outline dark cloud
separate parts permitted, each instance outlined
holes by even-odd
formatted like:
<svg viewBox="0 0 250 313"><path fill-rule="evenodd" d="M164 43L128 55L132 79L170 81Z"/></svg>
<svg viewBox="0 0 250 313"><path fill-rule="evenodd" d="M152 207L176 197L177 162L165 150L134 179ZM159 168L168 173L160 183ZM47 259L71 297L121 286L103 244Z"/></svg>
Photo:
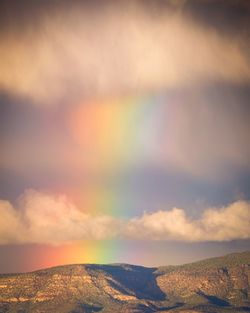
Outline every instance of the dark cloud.
<svg viewBox="0 0 250 313"><path fill-rule="evenodd" d="M192 17L208 27L213 27L222 32L232 34L241 35L241 36L245 35L249 36L250 32L250 22L249 18L250 14L250 5L249 1L241 0L202 0L204 1L196 0L185 0L185 6L183 6L183 10L191 15Z"/></svg>

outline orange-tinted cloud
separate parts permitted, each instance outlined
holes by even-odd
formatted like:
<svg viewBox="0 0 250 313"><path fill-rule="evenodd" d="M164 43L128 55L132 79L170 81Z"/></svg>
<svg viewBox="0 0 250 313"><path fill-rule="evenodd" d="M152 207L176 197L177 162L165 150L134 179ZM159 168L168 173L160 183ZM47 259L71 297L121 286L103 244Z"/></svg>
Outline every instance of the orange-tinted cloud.
<svg viewBox="0 0 250 313"><path fill-rule="evenodd" d="M92 215L81 210L74 205L64 195L55 195L38 192L34 190L27 190L20 198L18 204L18 210L11 204L5 200L0 202L1 221L0 234L0 244L23 243L46 243L53 244L71 242L87 239L98 240L116 238L122 238L154 240L199 241L221 241L237 239L250 239L250 203L246 201L240 201L232 203L225 207L208 209L204 211L201 217L195 219L188 217L183 209L175 208L168 210L162 210L151 213L146 213L142 216L129 219L124 219L110 215Z"/></svg>
<svg viewBox="0 0 250 313"><path fill-rule="evenodd" d="M249 57L243 46L241 36L229 38L190 19L179 11L169 11L165 8L156 18L152 17L141 3L130 1L126 6L121 3L97 7L93 10L88 10L84 7L73 5L69 8L61 8L41 17L35 25L28 23L22 32L18 31L11 24L7 32L1 34L0 47L0 88L9 94L22 96L37 103L51 105L71 100L82 96L111 95L134 94L147 91L154 91L210 81L219 81L237 83L249 83L250 75Z"/></svg>

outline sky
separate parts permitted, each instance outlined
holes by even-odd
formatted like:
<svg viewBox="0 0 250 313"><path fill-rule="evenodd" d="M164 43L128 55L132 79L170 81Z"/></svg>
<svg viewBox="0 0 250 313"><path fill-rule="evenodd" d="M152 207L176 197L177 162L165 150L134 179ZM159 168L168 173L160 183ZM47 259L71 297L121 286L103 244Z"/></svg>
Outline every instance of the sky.
<svg viewBox="0 0 250 313"><path fill-rule="evenodd" d="M128 263L150 266L187 263L201 259L250 249L250 57L250 5L248 1L218 0L196 0L60 1L11 0L0 2L0 243L0 273L23 272L57 265L77 263Z"/></svg>

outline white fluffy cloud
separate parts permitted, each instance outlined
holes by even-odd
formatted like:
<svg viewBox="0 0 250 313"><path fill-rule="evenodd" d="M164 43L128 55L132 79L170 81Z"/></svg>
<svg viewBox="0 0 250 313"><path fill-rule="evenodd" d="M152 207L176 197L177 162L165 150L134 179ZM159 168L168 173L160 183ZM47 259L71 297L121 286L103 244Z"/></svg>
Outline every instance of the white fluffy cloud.
<svg viewBox="0 0 250 313"><path fill-rule="evenodd" d="M169 211L160 211L149 214L145 213L142 217L133 219L127 226L126 234L134 238L141 238L161 240L199 241L220 241L238 239L245 239L250 238L250 203L245 201L237 201L225 207L208 209L204 212L200 218L196 219L192 219L188 217L183 209L174 208Z"/></svg>
<svg viewBox="0 0 250 313"><path fill-rule="evenodd" d="M208 209L197 219L192 219L188 217L183 209L174 208L168 211L159 211L151 213L146 213L142 216L128 220L124 220L107 215L91 215L83 212L76 207L64 195L52 195L39 192L32 190L28 190L19 198L17 208L15 208L7 201L0 201L1 224L0 231L0 244L25 243L48 243L52 244L87 239L98 239L122 238L154 240L201 241L219 241L250 238L250 203L246 201L239 201L231 204L225 207Z"/></svg>
<svg viewBox="0 0 250 313"><path fill-rule="evenodd" d="M34 27L31 21L21 34L12 24L6 33L1 34L0 47L0 88L10 94L20 95L33 100L38 103L55 103L83 95L118 94L143 92L186 85L191 83L204 81L249 82L250 76L249 57L242 47L240 38L228 38L211 29L206 28L192 21L179 12L171 13L164 9L156 18L149 14L148 10L137 2L130 1L126 6L120 4L103 7L99 6L95 10L89 11L85 8L72 6L70 10L63 8L49 15L41 17Z"/></svg>
<svg viewBox="0 0 250 313"><path fill-rule="evenodd" d="M1 219L0 236L0 244L13 243L11 242L22 243L54 243L77 240L86 238L91 239L100 239L113 237L116 231L117 223L111 216L100 215L96 216L92 216L79 210L62 195L53 196L48 194L38 192L34 190L27 190L20 198L18 202L18 208L14 208L9 202L3 200L0 204Z"/></svg>

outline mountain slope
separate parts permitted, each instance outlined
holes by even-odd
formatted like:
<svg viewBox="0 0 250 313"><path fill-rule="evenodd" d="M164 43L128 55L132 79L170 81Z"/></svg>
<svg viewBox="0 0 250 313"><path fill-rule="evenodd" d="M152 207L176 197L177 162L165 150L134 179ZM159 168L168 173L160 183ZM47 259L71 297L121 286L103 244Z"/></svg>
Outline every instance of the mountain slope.
<svg viewBox="0 0 250 313"><path fill-rule="evenodd" d="M95 312L110 313L120 312L124 313L181 312L250 312L250 252L244 252L206 260L180 266L171 266L156 268L149 268L124 264L116 265L69 265L47 269L29 273L21 274L0 275L0 312L37 313L53 312L66 313L86 313Z"/></svg>

